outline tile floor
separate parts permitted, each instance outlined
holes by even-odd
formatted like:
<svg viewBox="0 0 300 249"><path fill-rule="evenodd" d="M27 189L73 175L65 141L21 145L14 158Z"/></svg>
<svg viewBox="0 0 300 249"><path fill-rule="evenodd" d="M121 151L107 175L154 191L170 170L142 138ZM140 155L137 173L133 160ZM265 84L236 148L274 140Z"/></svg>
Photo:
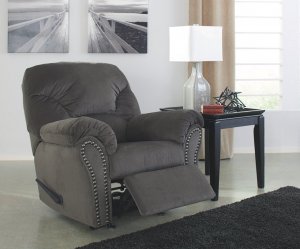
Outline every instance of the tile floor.
<svg viewBox="0 0 300 249"><path fill-rule="evenodd" d="M244 199L261 193L270 191L287 185L300 187L300 154L266 154L266 186L264 190L257 189L256 182L255 163L253 154L236 154L232 160L225 160L221 162L220 196L219 201L215 202L208 201L173 210L163 215L157 215L146 217L141 217L138 213L134 212L129 213L120 218L115 220L117 228L113 229L107 229L105 228L93 231L87 227L60 215L43 204L38 198L33 161L0 162L0 249L71 249L93 242L129 233L189 215ZM204 162L200 162L200 166L203 171L204 166Z"/></svg>

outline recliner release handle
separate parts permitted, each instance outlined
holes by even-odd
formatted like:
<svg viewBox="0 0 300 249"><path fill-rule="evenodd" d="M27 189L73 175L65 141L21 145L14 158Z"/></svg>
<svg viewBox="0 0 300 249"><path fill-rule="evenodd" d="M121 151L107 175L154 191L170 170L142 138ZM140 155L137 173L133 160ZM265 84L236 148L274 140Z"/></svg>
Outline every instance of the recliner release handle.
<svg viewBox="0 0 300 249"><path fill-rule="evenodd" d="M63 197L47 187L47 186L38 179L36 179L36 181L41 188L49 195L54 202L60 205L64 204L63 203Z"/></svg>

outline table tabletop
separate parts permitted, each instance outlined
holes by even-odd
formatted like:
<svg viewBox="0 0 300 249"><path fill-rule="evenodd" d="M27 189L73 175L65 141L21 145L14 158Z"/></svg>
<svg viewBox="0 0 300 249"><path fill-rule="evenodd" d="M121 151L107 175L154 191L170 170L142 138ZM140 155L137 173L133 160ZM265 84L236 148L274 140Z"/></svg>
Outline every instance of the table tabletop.
<svg viewBox="0 0 300 249"><path fill-rule="evenodd" d="M240 111L228 112L227 112L220 114L205 114L201 113L204 119L222 119L238 117L249 116L256 115L260 115L266 111L261 109L246 108ZM179 107L172 107L160 108L161 111L183 110L183 107L181 106L177 106Z"/></svg>

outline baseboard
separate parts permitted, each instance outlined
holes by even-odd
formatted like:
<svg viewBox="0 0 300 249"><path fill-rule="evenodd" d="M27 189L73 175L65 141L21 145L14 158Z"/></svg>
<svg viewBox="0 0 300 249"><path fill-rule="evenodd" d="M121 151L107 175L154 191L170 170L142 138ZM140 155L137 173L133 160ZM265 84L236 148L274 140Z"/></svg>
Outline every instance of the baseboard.
<svg viewBox="0 0 300 249"><path fill-rule="evenodd" d="M34 160L33 156L8 156L0 155L0 161L32 161Z"/></svg>
<svg viewBox="0 0 300 249"><path fill-rule="evenodd" d="M296 147L286 147L284 148L265 148L265 153L271 153L269 154L280 153L300 153L300 148ZM234 153L237 154L250 154L254 153L254 148L234 148Z"/></svg>

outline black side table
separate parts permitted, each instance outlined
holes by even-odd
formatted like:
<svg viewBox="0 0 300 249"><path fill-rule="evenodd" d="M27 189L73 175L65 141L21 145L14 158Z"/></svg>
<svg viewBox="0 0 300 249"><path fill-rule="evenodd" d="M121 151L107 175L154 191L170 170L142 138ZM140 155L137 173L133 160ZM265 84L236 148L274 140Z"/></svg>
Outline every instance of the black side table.
<svg viewBox="0 0 300 249"><path fill-rule="evenodd" d="M254 135L255 153L257 177L258 188L264 188L264 170L265 166L264 149L264 115L263 117L264 110L254 109L247 109L239 112L236 112L212 115L203 114L205 133L205 174L210 176L210 183L216 194L214 201L218 201L219 189L220 158L220 141L221 129L231 128L245 126L254 125ZM168 108L160 108L163 111L184 109L181 107L172 107Z"/></svg>
<svg viewBox="0 0 300 249"><path fill-rule="evenodd" d="M254 134L255 154L256 164L257 180L258 188L264 188L264 170L265 166L264 149L264 115L263 117L264 110L252 109L245 109L244 111L231 113L222 114L210 115L203 114L204 121L205 135L205 174L208 175L210 174L210 183L216 194L214 201L218 200L219 188L220 159L220 139L221 129L231 128L245 126L254 125Z"/></svg>

